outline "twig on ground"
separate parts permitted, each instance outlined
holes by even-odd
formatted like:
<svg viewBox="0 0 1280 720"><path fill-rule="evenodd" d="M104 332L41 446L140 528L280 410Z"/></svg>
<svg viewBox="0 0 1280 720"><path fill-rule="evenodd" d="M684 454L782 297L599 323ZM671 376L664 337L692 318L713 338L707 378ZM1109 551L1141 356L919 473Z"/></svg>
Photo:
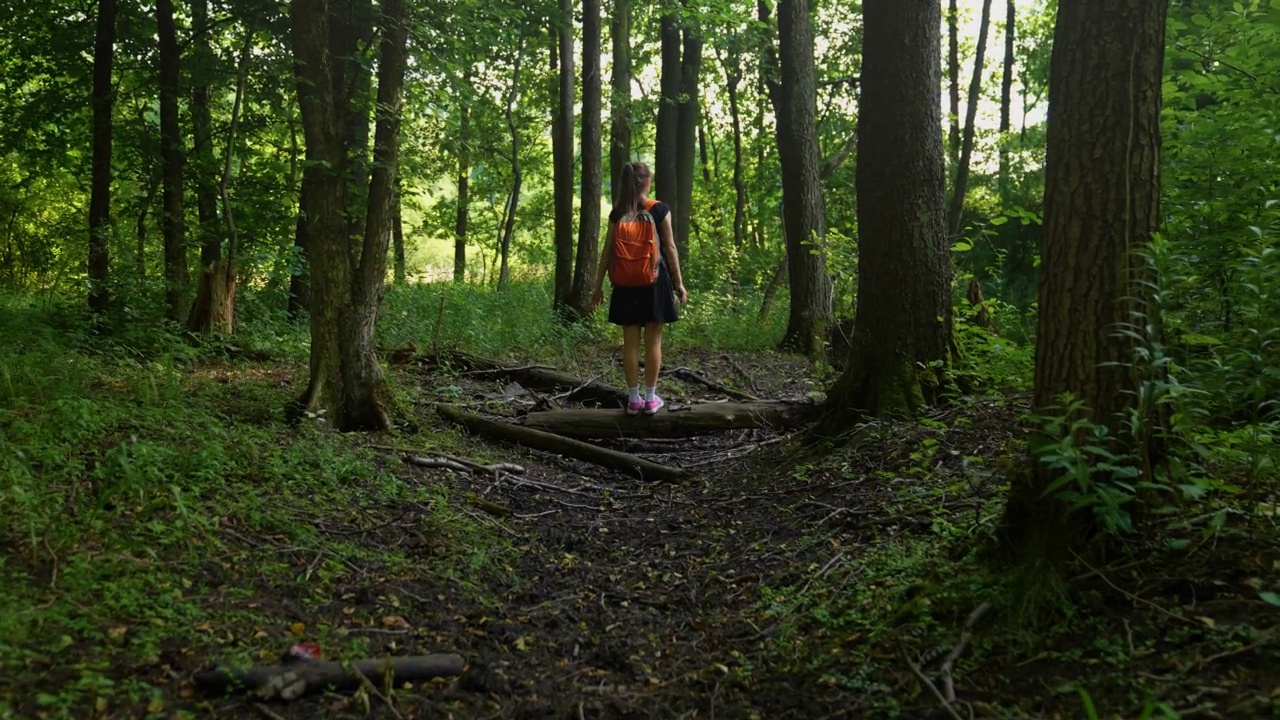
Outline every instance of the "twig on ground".
<svg viewBox="0 0 1280 720"><path fill-rule="evenodd" d="M752 392L758 394L759 390L751 376L728 354L721 354L720 359L725 360L736 373L745 380Z"/></svg>
<svg viewBox="0 0 1280 720"><path fill-rule="evenodd" d="M946 657L938 670L943 683L944 698L950 703L956 702L953 678L953 668L956 661L967 647L973 628L982 617L993 608L990 602L983 602L970 613L963 627L959 640Z"/></svg>
<svg viewBox="0 0 1280 720"><path fill-rule="evenodd" d="M808 580L798 593L798 597L805 595L811 585L818 580L824 577L845 555L845 551L842 550L834 556L812 577Z"/></svg>
<svg viewBox="0 0 1280 720"><path fill-rule="evenodd" d="M711 390L733 398L750 402L758 402L759 398L751 394L728 387L714 381L687 367L678 367L669 372L672 376L686 381L702 385Z"/></svg>
<svg viewBox="0 0 1280 720"><path fill-rule="evenodd" d="M1073 555L1087 568L1095 574L1114 590L1135 602L1143 604L1170 618L1195 627L1205 627L1202 623L1171 611L1150 600L1141 597L1118 586L1099 570L1093 567L1078 554L1072 551Z"/></svg>
<svg viewBox="0 0 1280 720"><path fill-rule="evenodd" d="M922 688L928 690L953 720L964 720L955 708L921 670L917 665L910 660L905 647L900 644L899 649L901 658L916 678Z"/></svg>
<svg viewBox="0 0 1280 720"><path fill-rule="evenodd" d="M282 716L272 711L265 705L261 703L254 703L254 707L256 711L269 720L285 720Z"/></svg>
<svg viewBox="0 0 1280 720"><path fill-rule="evenodd" d="M395 707L389 698L375 686L370 679L356 666L352 665L351 670L361 682L361 685L370 693L382 700L393 715L400 720L404 720L403 716Z"/></svg>

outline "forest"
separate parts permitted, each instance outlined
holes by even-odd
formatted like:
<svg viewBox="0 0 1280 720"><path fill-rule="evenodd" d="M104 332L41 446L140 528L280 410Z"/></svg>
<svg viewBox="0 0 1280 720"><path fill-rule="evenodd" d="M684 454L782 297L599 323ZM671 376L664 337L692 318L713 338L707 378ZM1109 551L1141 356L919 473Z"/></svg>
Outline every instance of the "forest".
<svg viewBox="0 0 1280 720"><path fill-rule="evenodd" d="M0 718L836 719L841 718L1261 718L1280 714L1280 441L1280 0L376 0L0 0L0 517ZM651 196L666 204L688 301L663 334L660 413L630 415L622 333L593 298L625 164L652 168Z"/></svg>

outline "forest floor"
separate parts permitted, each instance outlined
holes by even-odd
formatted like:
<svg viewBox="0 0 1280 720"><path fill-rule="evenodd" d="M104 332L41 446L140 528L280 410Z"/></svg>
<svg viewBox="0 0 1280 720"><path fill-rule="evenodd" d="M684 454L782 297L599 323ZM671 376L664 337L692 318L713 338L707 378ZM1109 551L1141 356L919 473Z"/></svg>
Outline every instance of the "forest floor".
<svg viewBox="0 0 1280 720"><path fill-rule="evenodd" d="M396 382L414 402L415 426L387 435L338 437L390 478L377 487L436 488L423 496L376 490L287 509L308 532L272 531L270 524L227 512L209 536L191 540L213 551L155 561L185 589L186 615L164 620L184 628L144 651L128 649L136 630L124 610L99 636L87 630L34 653L0 685L16 716L336 718L762 718L1242 718L1272 716L1280 695L1280 662L1274 629L1280 609L1259 598L1280 576L1280 541L1272 520L1223 506L1167 521L1128 552L1102 567L1084 567L1058 592L1023 602L1019 585L993 569L984 550L1003 509L1003 466L1020 445L1025 396L969 398L918 423L868 423L839 448L801 448L798 437L752 429L681 441L619 441L613 446L695 471L688 484L645 483L580 462L460 434L430 411L443 398L492 415L510 415L531 398L507 383L401 364ZM464 676L373 692L331 693L286 704L203 696L190 683L195 671L221 661L270 661L301 640L316 640L333 659L459 651L470 661ZM808 365L786 356L681 352L675 362L767 398L804 400ZM225 399L293 384L289 368L211 365L195 381L224 386ZM492 476L413 466L385 446L416 446L434 453L519 464L526 472ZM106 659L106 684L135 679L153 690L130 704L94 699L93 688L60 705L58 692L84 682L80 670ZM666 379L662 389L670 404L721 399L704 388ZM603 355L569 368L585 376L615 372ZM59 583L57 563L33 570L31 583ZM228 408L227 422L263 422L253 408ZM263 485L259 502L270 506L275 489Z"/></svg>

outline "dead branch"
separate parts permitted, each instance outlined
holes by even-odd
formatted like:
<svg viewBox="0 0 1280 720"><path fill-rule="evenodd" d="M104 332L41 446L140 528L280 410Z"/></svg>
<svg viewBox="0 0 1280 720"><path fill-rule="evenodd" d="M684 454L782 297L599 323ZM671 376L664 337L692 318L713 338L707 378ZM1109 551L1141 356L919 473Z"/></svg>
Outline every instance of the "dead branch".
<svg viewBox="0 0 1280 720"><path fill-rule="evenodd" d="M682 469L663 465L629 454L611 450L570 438L526 427L493 420L446 405L437 405L436 409L443 417L462 426L475 433L520 444L534 449L561 454L612 469L643 480L656 481L680 482L689 479L689 473Z"/></svg>
<svg viewBox="0 0 1280 720"><path fill-rule="evenodd" d="M446 653L418 656L358 660L350 663L330 661L302 662L270 666L256 666L241 670L222 668L195 673L194 682L205 694L223 694L231 692L250 692L261 698L289 701L330 688L341 693L359 688L361 684L352 671L366 676L389 674L396 682L429 680L438 677L457 676L463 671L466 661L461 655Z"/></svg>
<svg viewBox="0 0 1280 720"><path fill-rule="evenodd" d="M720 359L726 361L729 365L747 384L750 389L755 393L759 393L759 390L751 376L728 354L721 354Z"/></svg>
<svg viewBox="0 0 1280 720"><path fill-rule="evenodd" d="M435 354L423 362L429 366L451 366L463 369L474 377L489 379L504 379L517 382L526 387L550 392L569 391L564 399L571 402L594 403L604 407L624 408L627 401L627 392L593 381L586 381L563 372L542 366L507 367L495 360L457 351L449 351Z"/></svg>
<svg viewBox="0 0 1280 720"><path fill-rule="evenodd" d="M905 647L900 646L900 656L917 680L923 689L927 690L940 704L952 720L964 720L955 708L921 670L908 656Z"/></svg>
<svg viewBox="0 0 1280 720"><path fill-rule="evenodd" d="M956 661L967 647L973 627L992 607L991 603L983 602L971 612L965 623L959 640L946 657L939 670L940 676L942 680L945 699L950 703L956 703L953 676L953 668Z"/></svg>

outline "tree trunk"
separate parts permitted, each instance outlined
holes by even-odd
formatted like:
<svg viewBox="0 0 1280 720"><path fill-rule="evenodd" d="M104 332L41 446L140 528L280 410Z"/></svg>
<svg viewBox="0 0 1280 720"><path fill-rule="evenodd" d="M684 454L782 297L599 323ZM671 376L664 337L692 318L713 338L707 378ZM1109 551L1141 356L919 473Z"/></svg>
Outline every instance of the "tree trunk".
<svg viewBox="0 0 1280 720"><path fill-rule="evenodd" d="M832 287L824 262L825 238L824 207L819 170L821 161L817 138L815 75L813 55L813 35L807 0L781 0L778 5L781 74L780 97L784 122L779 123L778 144L782 174L783 208L789 272L790 306L789 322L781 346L816 359L823 357L832 315Z"/></svg>
<svg viewBox="0 0 1280 720"><path fill-rule="evenodd" d="M696 135L700 113L699 86L702 57L702 41L697 32L686 28L683 32L683 52L680 64L680 80L676 143L676 168L677 172L673 230L677 251L683 266L688 267L690 226L692 217L693 191L696 163Z"/></svg>
<svg viewBox="0 0 1280 720"><path fill-rule="evenodd" d="M146 249L147 225L147 219L160 185L160 177L152 175L143 199L138 210L135 226L135 248L134 267L135 277L139 280L145 279L146 275L145 253Z"/></svg>
<svg viewBox="0 0 1280 720"><path fill-rule="evenodd" d="M985 48L990 26L990 12L992 0L983 0L974 65L966 107L966 116L959 162L956 172L956 180L953 188L948 216L948 228L953 235L959 233L961 228L976 129L976 121L977 107L980 101L981 84L985 53Z"/></svg>
<svg viewBox="0 0 1280 720"><path fill-rule="evenodd" d="M937 99L940 82L940 5L934 0L868 0L864 4L864 41L856 175L857 212L860 241L855 335L848 365L830 392L829 411L818 431L832 436L847 430L853 419L863 413L878 416L911 416L940 394L953 347L950 267L944 209L944 170L941 109Z"/></svg>
<svg viewBox="0 0 1280 720"><path fill-rule="evenodd" d="M370 118L373 107L371 93L374 14L372 0L329 0L331 54L327 57L332 69L332 81L341 123L346 133L344 141L348 158L347 219L350 249L357 263L361 244L353 239L360 237L363 230L368 187Z"/></svg>
<svg viewBox="0 0 1280 720"><path fill-rule="evenodd" d="M599 242L601 219L602 179L603 158L601 132L602 89L601 70L601 11L600 0L583 0L583 48L582 81L583 90L580 157L582 170L578 234L578 246L575 260L573 282L567 309L574 318L585 318L591 314L595 272L599 257Z"/></svg>
<svg viewBox="0 0 1280 720"><path fill-rule="evenodd" d="M190 332L206 335L215 331L230 335L234 329L234 310L237 275L236 257L238 248L238 234L233 211L230 191L236 139L243 100L247 85L249 61L257 21L256 17L249 21L237 65L237 78L218 191L222 201L222 211L228 245L225 257L221 256L220 247L216 257L202 270L196 295L186 327Z"/></svg>
<svg viewBox="0 0 1280 720"><path fill-rule="evenodd" d="M509 264L510 248L513 237L522 186L522 168L520 160L520 138L515 116L515 110L519 101L520 83L520 73L524 48L523 36L521 36L514 61L512 79L505 114L511 138L511 159L512 186L504 209L500 231L498 254L500 261L500 268L497 285L499 290L505 289L509 281Z"/></svg>
<svg viewBox="0 0 1280 720"><path fill-rule="evenodd" d="M960 92L959 25L959 12L957 0L949 0L947 17L948 37L949 136L947 144L951 168L959 167L961 137L960 116Z"/></svg>
<svg viewBox="0 0 1280 720"><path fill-rule="evenodd" d="M1110 430L1112 452L1134 454L1141 475L1134 483L1153 481L1150 472L1160 453L1156 441L1163 425L1155 404L1160 400L1142 392L1144 375L1136 349L1141 340L1119 331L1137 324L1138 335L1146 335L1143 326L1152 326L1159 342L1159 309L1149 304L1155 282L1140 255L1159 228L1160 119L1166 3L1143 0L1081 0L1062 4L1057 17L1051 63L1047 125L1046 182L1037 325L1034 410L1051 414L1064 393L1071 393L1086 406L1084 419ZM1043 463L1036 463L1031 472L1013 482L1005 516L1010 546L1030 557L1065 559L1068 549L1085 553L1098 524L1089 509L1076 511L1044 490L1060 475ZM1140 428L1136 437L1131 422L1136 413Z"/></svg>
<svg viewBox="0 0 1280 720"><path fill-rule="evenodd" d="M165 293L168 318L181 326L186 318L186 295L189 278L184 237L183 152L179 121L179 103L180 51L177 41L172 0L157 0L156 7L159 39L160 119L161 160L163 169L163 213L161 221L164 241Z"/></svg>
<svg viewBox="0 0 1280 720"><path fill-rule="evenodd" d="M670 13L660 17L661 46L660 95L655 128L655 157L651 195L675 208L678 200L678 169L679 98L681 82L680 33L676 17ZM678 243L679 235L677 231L676 236Z"/></svg>
<svg viewBox="0 0 1280 720"><path fill-rule="evenodd" d="M408 10L403 0L383 1L378 62L377 119L373 168L363 219L363 236L358 257L350 250L347 181L353 135L345 123L360 121L339 104L332 65L328 61L335 46L326 0L293 0L291 10L294 51L300 74L298 89L306 139L308 172L313 178L306 221L312 261L312 282L310 383L300 402L308 417L337 430L382 429L390 423L384 406L390 395L374 349L374 329L385 276L388 211L396 172L403 78L407 59Z"/></svg>
<svg viewBox="0 0 1280 720"><path fill-rule="evenodd" d="M558 82L558 102L552 126L555 256L553 310L557 316L566 312L572 287L575 243L573 221L574 187L574 104L575 86L572 0L559 0L559 11L556 22L558 48L553 50L553 58L557 58Z"/></svg>
<svg viewBox="0 0 1280 720"><path fill-rule="evenodd" d="M1007 202L1012 192L1012 184L1010 176L1009 155L1007 147L1008 135L1011 129L1011 101L1015 56L1016 11L1015 0L1007 0L1004 40L1004 50L999 127L1000 135L999 162L999 187L1002 203Z"/></svg>
<svg viewBox="0 0 1280 720"><path fill-rule="evenodd" d="M735 249L741 249L745 243L746 227L746 211L747 201L744 166L739 87L742 77L740 62L741 58L737 50L737 37L729 40L734 49L723 57L721 61L726 75L726 90L728 96L734 153L733 182L735 197L733 229L733 241Z"/></svg>
<svg viewBox="0 0 1280 720"><path fill-rule="evenodd" d="M614 0L613 15L611 19L611 38L612 60L611 83L610 174L611 199L616 203L618 182L622 165L630 161L631 153L631 59L630 36L631 0Z"/></svg>
<svg viewBox="0 0 1280 720"><path fill-rule="evenodd" d="M290 263L290 278L287 305L287 314L290 319L297 319L310 305L309 255L307 251L306 214L309 182L313 182L315 175L304 171L298 187L298 210L296 219L293 246L293 256ZM299 164L297 161L300 151L297 135L297 128L291 117L290 125L291 175L296 176ZM295 63L295 84L305 81L300 71L300 67Z"/></svg>
<svg viewBox="0 0 1280 720"><path fill-rule="evenodd" d="M109 265L113 111L114 103L113 70L117 7L116 0L98 0L93 66L92 109L92 161L90 202L89 206L88 271L89 284L88 305L91 312L100 318L106 314L109 306Z"/></svg>
<svg viewBox="0 0 1280 720"><path fill-rule="evenodd" d="M466 275L466 249L469 220L470 194L470 176L471 110L469 105L462 104L460 128L457 153L458 166L457 171L457 200L455 222L453 280L456 284L464 282ZM472 70L469 65L463 76L463 83L469 85L472 77Z"/></svg>
<svg viewBox="0 0 1280 720"><path fill-rule="evenodd" d="M403 229L402 204L402 195L400 178L397 178L395 190L391 202L391 231L394 281L398 285L404 285L407 281L406 252Z"/></svg>
<svg viewBox="0 0 1280 720"><path fill-rule="evenodd" d="M221 258L222 231L218 226L217 205L218 189L217 185L218 169L214 151L211 107L212 87L209 79L214 71L215 58L211 48L208 0L193 0L191 4L192 16L192 66L189 72L193 84L191 100L193 173L198 225L195 235L201 250L201 265L205 270ZM201 285L206 281L202 276Z"/></svg>

